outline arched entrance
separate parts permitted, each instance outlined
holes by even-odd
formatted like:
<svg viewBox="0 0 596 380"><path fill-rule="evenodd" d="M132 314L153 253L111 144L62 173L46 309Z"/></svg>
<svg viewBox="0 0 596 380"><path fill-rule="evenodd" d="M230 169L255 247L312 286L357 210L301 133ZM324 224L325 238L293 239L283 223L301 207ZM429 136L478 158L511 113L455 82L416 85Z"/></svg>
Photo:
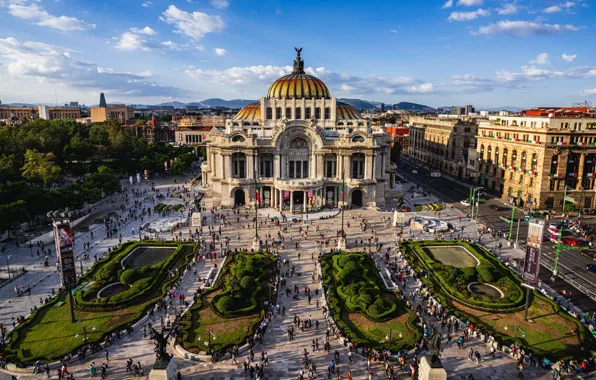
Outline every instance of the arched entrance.
<svg viewBox="0 0 596 380"><path fill-rule="evenodd" d="M246 202L244 189L240 188L239 188L234 191L234 206L241 206L245 205Z"/></svg>
<svg viewBox="0 0 596 380"><path fill-rule="evenodd" d="M304 192L302 191L294 191L293 194L293 203L294 209L298 208L301 209L303 208L304 202Z"/></svg>
<svg viewBox="0 0 596 380"><path fill-rule="evenodd" d="M353 190L351 196L352 200L351 203L352 207L362 207L363 201L363 195L362 190L356 189L357 190Z"/></svg>

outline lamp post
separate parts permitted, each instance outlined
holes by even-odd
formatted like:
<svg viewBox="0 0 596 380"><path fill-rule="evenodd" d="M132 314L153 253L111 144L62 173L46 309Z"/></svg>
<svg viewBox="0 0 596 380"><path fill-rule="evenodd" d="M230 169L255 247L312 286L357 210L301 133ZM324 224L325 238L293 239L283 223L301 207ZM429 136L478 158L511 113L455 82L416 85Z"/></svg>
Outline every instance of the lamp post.
<svg viewBox="0 0 596 380"><path fill-rule="evenodd" d="M12 257L12 255L7 255L6 264L7 262L7 268L8 276L9 282L11 277L10 272L9 261Z"/></svg>
<svg viewBox="0 0 596 380"><path fill-rule="evenodd" d="M271 304L272 298L272 289L275 289L275 285L274 285L271 283L266 284L268 285L269 291L269 304Z"/></svg>
<svg viewBox="0 0 596 380"><path fill-rule="evenodd" d="M216 340L216 335L212 333L209 329L205 328L206 332L207 330L208 337L208 341L203 343L208 347L208 351L210 349L211 341L211 336L213 336L213 340ZM202 339L202 337L200 335L198 338L198 341L201 341Z"/></svg>
<svg viewBox="0 0 596 380"><path fill-rule="evenodd" d="M391 344L392 336L392 328L389 328L388 331L388 336L387 334L385 338L388 342L388 344ZM399 335L399 339L403 338L402 337L402 333L400 331Z"/></svg>
<svg viewBox="0 0 596 380"><path fill-rule="evenodd" d="M517 325L512 325L512 326L516 331L515 330L514 341L514 345L517 346L518 332L521 333L521 337L522 339L525 338L525 334L521 328ZM508 326L507 325L503 328L507 331L508 330Z"/></svg>

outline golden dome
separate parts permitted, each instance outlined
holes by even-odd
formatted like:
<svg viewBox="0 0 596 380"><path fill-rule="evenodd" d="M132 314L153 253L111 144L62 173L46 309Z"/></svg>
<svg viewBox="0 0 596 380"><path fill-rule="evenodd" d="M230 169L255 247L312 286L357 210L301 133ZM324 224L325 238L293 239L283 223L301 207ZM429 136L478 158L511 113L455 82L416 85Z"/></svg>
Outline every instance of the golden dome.
<svg viewBox="0 0 596 380"><path fill-rule="evenodd" d="M234 120L260 120L261 113L261 109L260 102L255 102L249 104L245 106L238 112L234 118Z"/></svg>
<svg viewBox="0 0 596 380"><path fill-rule="evenodd" d="M336 120L345 120L364 119L361 115L355 108L350 105L345 103L337 102L336 109Z"/></svg>
<svg viewBox="0 0 596 380"><path fill-rule="evenodd" d="M270 87L268 93L268 99L300 99L304 98L308 99L317 98L330 98L329 90L325 84L319 79L304 72L304 62L300 57L301 48L296 50L297 56L294 62L293 72L276 80Z"/></svg>

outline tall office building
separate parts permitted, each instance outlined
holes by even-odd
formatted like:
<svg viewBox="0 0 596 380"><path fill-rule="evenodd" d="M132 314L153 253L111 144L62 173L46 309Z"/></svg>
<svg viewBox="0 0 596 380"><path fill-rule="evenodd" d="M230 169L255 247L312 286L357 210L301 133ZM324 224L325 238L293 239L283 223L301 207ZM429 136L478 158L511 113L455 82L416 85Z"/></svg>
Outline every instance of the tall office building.
<svg viewBox="0 0 596 380"><path fill-rule="evenodd" d="M100 95L100 99L99 106L101 108L105 108L107 107L106 100L104 94L105 93L101 93Z"/></svg>

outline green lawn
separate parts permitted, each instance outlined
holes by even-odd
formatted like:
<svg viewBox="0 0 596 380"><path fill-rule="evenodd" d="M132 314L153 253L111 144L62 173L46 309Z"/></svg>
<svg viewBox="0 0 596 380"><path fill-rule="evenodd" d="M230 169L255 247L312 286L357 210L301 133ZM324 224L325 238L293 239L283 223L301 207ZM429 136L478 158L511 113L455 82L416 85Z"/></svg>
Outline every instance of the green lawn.
<svg viewBox="0 0 596 380"><path fill-rule="evenodd" d="M175 247L144 247L140 246L142 247L135 248L130 254L124 261L124 263L127 267L134 268L142 268L146 266L151 266L156 264L166 259L170 254L174 252Z"/></svg>
<svg viewBox="0 0 596 380"><path fill-rule="evenodd" d="M479 263L476 259L465 247L457 246L423 246L422 249L433 259L440 262L444 265L450 265L456 268L476 267Z"/></svg>

